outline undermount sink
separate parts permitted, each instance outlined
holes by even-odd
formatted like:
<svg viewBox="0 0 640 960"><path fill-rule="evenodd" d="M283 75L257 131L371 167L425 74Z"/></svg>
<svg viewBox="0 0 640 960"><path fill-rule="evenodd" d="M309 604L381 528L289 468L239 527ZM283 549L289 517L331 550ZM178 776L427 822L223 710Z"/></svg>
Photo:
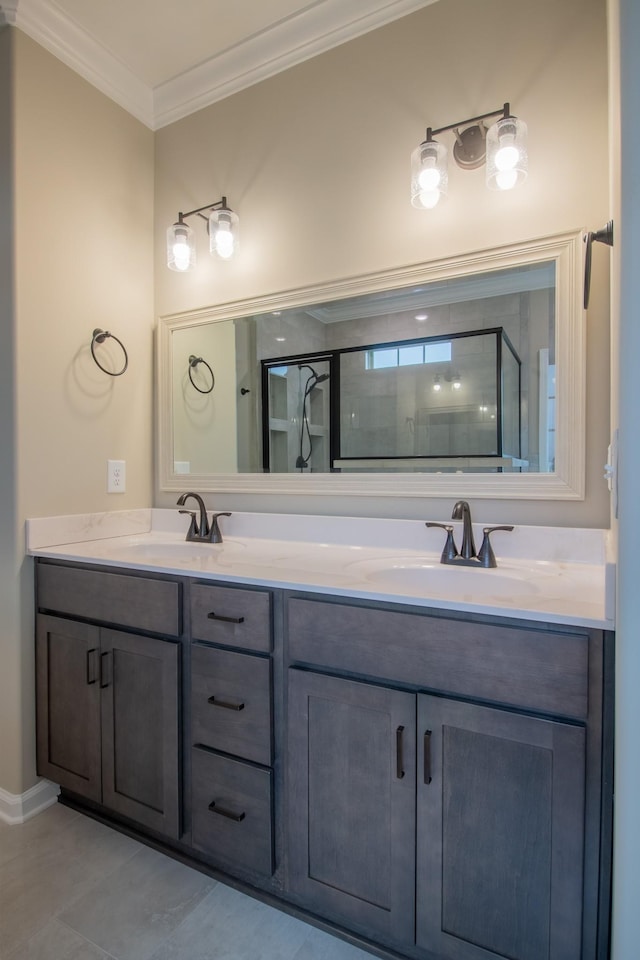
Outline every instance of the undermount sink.
<svg viewBox="0 0 640 960"><path fill-rule="evenodd" d="M425 594L433 593L460 598L467 594L496 598L506 598L530 596L540 593L539 587L527 579L526 571L460 567L453 565L442 565L436 561L420 561L413 559L398 558L390 560L372 560L353 563L351 572L376 585L423 590Z"/></svg>

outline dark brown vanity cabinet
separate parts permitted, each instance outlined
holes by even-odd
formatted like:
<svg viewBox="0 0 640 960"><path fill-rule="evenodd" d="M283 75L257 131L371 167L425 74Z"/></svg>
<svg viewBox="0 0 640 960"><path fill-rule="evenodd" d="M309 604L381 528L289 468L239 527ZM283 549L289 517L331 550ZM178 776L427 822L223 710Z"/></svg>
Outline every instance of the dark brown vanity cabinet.
<svg viewBox="0 0 640 960"><path fill-rule="evenodd" d="M136 634L72 618L89 616L144 629L149 625L175 633L179 631L178 585L169 581L147 579L39 563L38 568L38 608L56 613L38 613L36 627L37 691L37 772L72 792L173 840L180 836L180 798L181 782L179 761L181 645L173 640ZM101 594L99 607L87 608L87 591Z"/></svg>
<svg viewBox="0 0 640 960"><path fill-rule="evenodd" d="M600 828L601 706L598 635L483 624L296 598L289 602L288 764L287 769L289 879L290 893L301 904L370 939L408 955L464 960L581 960L596 957ZM474 685L485 702L471 702Z"/></svg>
<svg viewBox="0 0 640 960"><path fill-rule="evenodd" d="M272 687L272 629L271 596L270 591L227 587L215 584L193 582L191 586L191 709L192 771L191 814L193 846L212 863L252 879L269 878L274 870Z"/></svg>
<svg viewBox="0 0 640 960"><path fill-rule="evenodd" d="M414 877L415 847L415 760L416 714L415 696L383 687L293 669L289 671L288 803L289 879L291 891L314 911L376 940L397 945L412 942L415 904Z"/></svg>

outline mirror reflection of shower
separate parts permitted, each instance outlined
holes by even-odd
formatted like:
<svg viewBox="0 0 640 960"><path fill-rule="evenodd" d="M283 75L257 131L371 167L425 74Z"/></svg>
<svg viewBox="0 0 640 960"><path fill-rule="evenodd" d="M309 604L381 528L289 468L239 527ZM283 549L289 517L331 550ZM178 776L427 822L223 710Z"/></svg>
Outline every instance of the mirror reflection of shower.
<svg viewBox="0 0 640 960"><path fill-rule="evenodd" d="M313 437L310 426L308 405L312 393L318 385L329 379L329 373L318 373L310 364L299 364L298 368L301 372L305 369L310 372L306 380L302 397L299 426L299 451L296 460L296 468L301 472L308 468L313 452Z"/></svg>
<svg viewBox="0 0 640 960"><path fill-rule="evenodd" d="M267 365L263 390L267 394L263 398L269 411L268 421L263 423L263 468L270 473L298 473L329 472L330 465L330 362L328 357L305 357L304 355Z"/></svg>

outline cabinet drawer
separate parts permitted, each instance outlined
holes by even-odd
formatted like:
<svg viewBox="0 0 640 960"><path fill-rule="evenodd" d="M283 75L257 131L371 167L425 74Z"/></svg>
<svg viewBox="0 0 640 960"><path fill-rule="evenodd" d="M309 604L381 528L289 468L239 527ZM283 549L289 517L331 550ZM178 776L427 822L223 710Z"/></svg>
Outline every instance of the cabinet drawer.
<svg viewBox="0 0 640 960"><path fill-rule="evenodd" d="M457 620L348 605L293 598L288 603L288 628L290 656L293 660L463 696L567 716L586 719L588 703L588 635L563 633Z"/></svg>
<svg viewBox="0 0 640 960"><path fill-rule="evenodd" d="M181 632L180 586L177 582L39 563L37 567L37 595L39 608L91 620L135 628L176 638Z"/></svg>
<svg viewBox="0 0 640 960"><path fill-rule="evenodd" d="M269 592L263 591L228 588L201 583L194 583L191 588L191 603L192 635L194 639L209 641L240 648L265 652L271 650L271 600Z"/></svg>
<svg viewBox="0 0 640 960"><path fill-rule="evenodd" d="M192 752L192 841L194 847L216 859L269 877L273 872L272 795L272 771L259 769L243 762L222 757L195 748Z"/></svg>
<svg viewBox="0 0 640 960"><path fill-rule="evenodd" d="M194 742L269 766L272 758L271 739L271 666L269 660L243 653L230 652L194 644L192 648L191 679L192 705L192 738Z"/></svg>

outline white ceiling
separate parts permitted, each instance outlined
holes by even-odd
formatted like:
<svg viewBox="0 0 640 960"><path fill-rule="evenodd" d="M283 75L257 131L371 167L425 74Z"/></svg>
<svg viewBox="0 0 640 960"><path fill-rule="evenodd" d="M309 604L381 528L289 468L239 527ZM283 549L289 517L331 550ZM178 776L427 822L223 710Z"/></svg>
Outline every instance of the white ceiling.
<svg viewBox="0 0 640 960"><path fill-rule="evenodd" d="M313 56L438 0L221 0L6 0L0 0L0 21L20 28L152 129L156 129Z"/></svg>

